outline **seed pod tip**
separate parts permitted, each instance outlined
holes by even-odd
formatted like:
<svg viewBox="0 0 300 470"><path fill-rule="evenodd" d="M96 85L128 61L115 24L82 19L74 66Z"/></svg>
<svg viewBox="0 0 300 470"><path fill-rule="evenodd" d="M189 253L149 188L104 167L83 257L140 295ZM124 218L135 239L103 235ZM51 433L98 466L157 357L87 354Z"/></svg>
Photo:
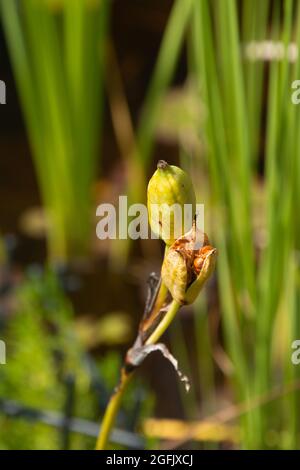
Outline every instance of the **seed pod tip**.
<svg viewBox="0 0 300 470"><path fill-rule="evenodd" d="M167 162L163 160L159 160L157 164L157 169L162 169L162 170L167 168L169 166Z"/></svg>

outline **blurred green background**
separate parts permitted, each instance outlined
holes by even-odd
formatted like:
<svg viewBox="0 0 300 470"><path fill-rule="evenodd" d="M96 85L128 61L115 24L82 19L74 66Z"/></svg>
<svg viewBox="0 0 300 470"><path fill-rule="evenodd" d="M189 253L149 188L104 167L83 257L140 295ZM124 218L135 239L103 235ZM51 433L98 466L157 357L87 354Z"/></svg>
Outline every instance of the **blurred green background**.
<svg viewBox="0 0 300 470"><path fill-rule="evenodd" d="M147 293L147 278L151 271L159 272L163 246L158 240L123 240L101 241L96 238L96 206L103 202L117 203L119 195L127 194L130 202L145 202L147 182L160 158L181 166L192 175L199 203L205 203L205 229L219 253L216 274L193 307L183 308L164 339L193 383L187 395L169 365L156 354L146 360L135 383L127 393L112 439L113 448L190 448L213 449L257 448L296 449L300 441L300 367L291 362L293 340L300 339L299 231L300 185L300 107L291 102L293 80L300 79L300 2L294 0L1 0L0 79L6 81L7 104L0 106L0 338L6 342L6 365L0 365L0 449L91 449L110 393L116 384L123 354L133 341Z"/></svg>

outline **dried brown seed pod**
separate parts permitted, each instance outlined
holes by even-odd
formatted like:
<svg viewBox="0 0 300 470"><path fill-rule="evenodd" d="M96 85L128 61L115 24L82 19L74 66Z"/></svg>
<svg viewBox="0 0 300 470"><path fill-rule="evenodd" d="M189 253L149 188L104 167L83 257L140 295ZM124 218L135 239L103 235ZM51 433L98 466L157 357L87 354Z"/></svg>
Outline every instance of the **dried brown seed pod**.
<svg viewBox="0 0 300 470"><path fill-rule="evenodd" d="M186 288L188 284L188 278L190 274L190 270L187 265L188 259L185 254L185 253L180 250L172 249L170 247L169 251L165 257L162 267L162 278L164 282L171 294L173 298L182 304L184 303Z"/></svg>
<svg viewBox="0 0 300 470"><path fill-rule="evenodd" d="M166 254L162 268L162 279L174 299L182 304L193 303L204 284L214 269L216 257L216 249L209 245L208 236L196 228L195 222L193 228L186 234L175 241Z"/></svg>

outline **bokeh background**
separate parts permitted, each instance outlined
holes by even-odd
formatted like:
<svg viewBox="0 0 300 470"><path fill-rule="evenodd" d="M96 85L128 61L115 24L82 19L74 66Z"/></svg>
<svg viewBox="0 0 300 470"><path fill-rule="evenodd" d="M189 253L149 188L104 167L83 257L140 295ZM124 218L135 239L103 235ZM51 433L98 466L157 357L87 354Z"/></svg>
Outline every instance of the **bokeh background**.
<svg viewBox="0 0 300 470"><path fill-rule="evenodd" d="M103 202L117 204L119 195L128 195L129 202L145 202L148 180L160 158L183 167L193 178L198 201L205 204L205 229L219 253L216 273L193 307L183 308L163 339L193 383L188 395L169 364L156 353L146 359L126 396L112 438L112 448L215 449L264 448L287 449L299 448L300 398L300 366L292 363L292 342L300 338L299 306L300 108L291 101L293 79L300 79L300 2L293 0L1 0L0 79L6 82L7 104L0 106L0 338L6 342L6 365L0 365L0 449L92 449L108 399L117 381L124 354L134 340L146 299L148 273L159 272L164 248L160 240L98 240L96 236L96 206Z"/></svg>

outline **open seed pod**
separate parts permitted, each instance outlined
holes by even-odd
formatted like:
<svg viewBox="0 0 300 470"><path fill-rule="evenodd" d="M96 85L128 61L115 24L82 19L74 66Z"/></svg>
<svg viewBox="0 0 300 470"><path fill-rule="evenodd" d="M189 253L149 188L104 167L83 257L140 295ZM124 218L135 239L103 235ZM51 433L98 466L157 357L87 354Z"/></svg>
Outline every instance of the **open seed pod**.
<svg viewBox="0 0 300 470"><path fill-rule="evenodd" d="M206 281L212 273L215 267L217 250L209 244L208 236L196 228L196 223L194 223L192 228L188 233L177 239L169 249L164 260L161 273L163 281L174 299L182 304L190 304L194 302Z"/></svg>

